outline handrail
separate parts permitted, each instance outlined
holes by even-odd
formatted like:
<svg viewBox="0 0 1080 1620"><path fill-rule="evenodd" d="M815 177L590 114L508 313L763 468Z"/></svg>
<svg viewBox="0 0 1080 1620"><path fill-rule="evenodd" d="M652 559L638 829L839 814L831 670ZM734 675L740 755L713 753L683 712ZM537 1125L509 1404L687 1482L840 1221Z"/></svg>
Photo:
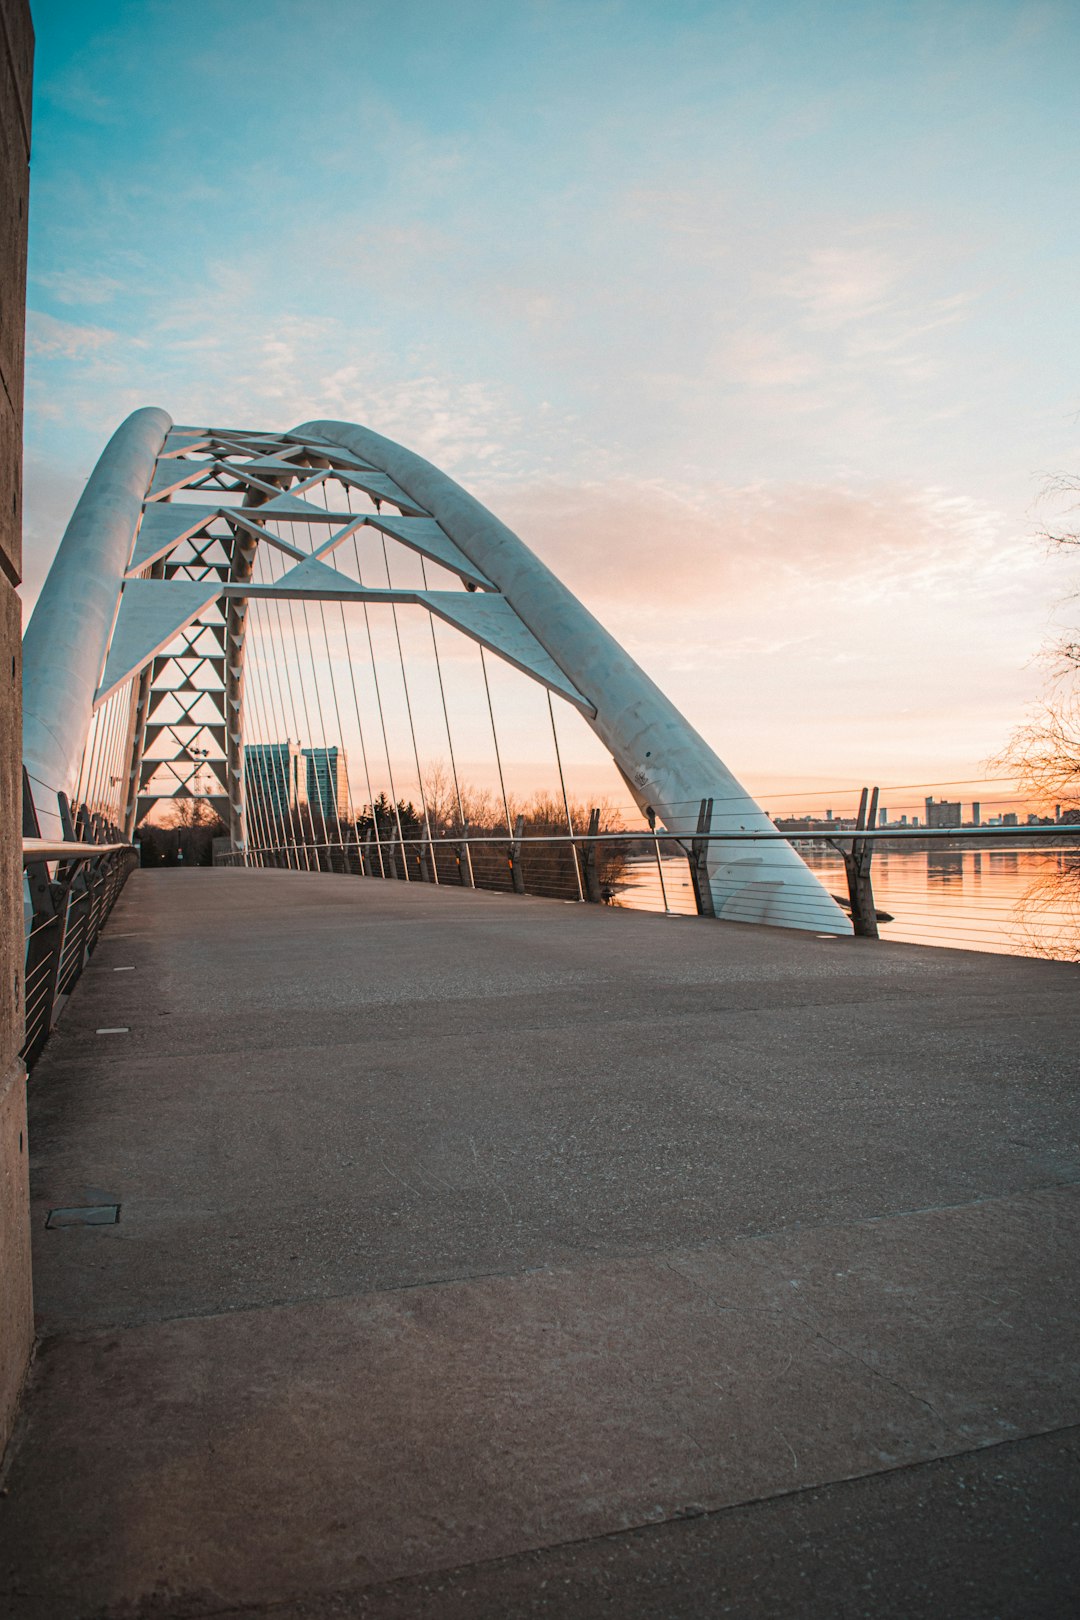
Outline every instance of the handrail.
<svg viewBox="0 0 1080 1620"><path fill-rule="evenodd" d="M509 832L431 837L423 830L400 841L396 835L382 834L383 844L398 843L455 847L465 844L519 843L572 844L635 842L685 843L698 838L711 842L745 841L818 842L855 838L873 840L935 840L979 838L1023 839L1030 837L1080 838L1080 824L1062 823L1049 826L1036 826L876 829L870 830L846 829L787 832L776 830L735 830L693 834L644 829L637 831L561 834L514 834ZM336 848L357 843L356 837L342 840L327 840L299 847ZM249 846L248 853L292 849L292 844ZM234 852L242 862L244 852Z"/></svg>
<svg viewBox="0 0 1080 1620"><path fill-rule="evenodd" d="M711 847L713 863L756 861L761 888L774 890L782 879L772 860L776 845L794 836L820 853L814 868L821 882L827 881L821 853L838 861L837 876L848 892L831 895L850 921L843 931L874 940L882 923L889 927L889 937L996 950L1018 943L1023 954L1052 954L1067 960L1080 960L1080 824L931 828L847 827L790 834L779 829L703 830L708 819L706 800L695 837L655 829L596 831L596 812L583 832L468 832L433 835L421 827L404 837L357 828L338 838L259 843L214 858L217 866L283 868L476 888L576 901L584 900L731 921L748 919L710 905L711 891L701 879ZM977 867L970 875L975 888L967 909L945 914L933 885L924 897L890 863L914 856L932 863L969 857L978 863L988 851L990 862L1026 856L1037 863L1050 859L1044 878L1033 868L1030 893L990 892L996 873ZM875 902L870 863L875 852L881 855L885 910ZM656 865L651 880L641 861ZM745 845L763 845L756 856Z"/></svg>
<svg viewBox="0 0 1080 1620"><path fill-rule="evenodd" d="M96 945L105 922L130 872L139 863L136 848L124 843L96 844L73 840L52 840L28 835L23 838L25 890L29 904L22 999L25 1033L22 1055L28 1069L32 1069L67 998Z"/></svg>
<svg viewBox="0 0 1080 1620"><path fill-rule="evenodd" d="M57 841L39 838L24 837L22 841L22 857L24 866L34 862L43 862L96 859L106 854L113 854L125 850L133 850L133 846L126 843L95 844L77 841Z"/></svg>

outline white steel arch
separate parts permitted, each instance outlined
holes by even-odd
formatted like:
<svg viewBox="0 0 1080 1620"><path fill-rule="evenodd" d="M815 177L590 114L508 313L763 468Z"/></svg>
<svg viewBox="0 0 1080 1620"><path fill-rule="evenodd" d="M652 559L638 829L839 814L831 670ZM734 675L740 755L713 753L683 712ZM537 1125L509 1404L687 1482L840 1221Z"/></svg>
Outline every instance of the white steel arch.
<svg viewBox="0 0 1080 1620"><path fill-rule="evenodd" d="M181 635L192 657L221 672L221 713L207 725L199 760L219 778L218 800L237 848L246 846L243 755L244 659L248 605L254 599L417 603L577 706L605 745L638 805L677 836L693 837L701 800L713 799L712 833L772 831L772 823L714 751L620 645L524 543L464 489L422 457L362 426L327 420L311 421L284 433L174 426L163 411L136 411L112 436L68 527L24 640L25 757L41 819L47 818L58 790L72 795L92 711L107 702L129 705L122 820L130 837L145 782L144 744L154 729L150 678L164 649ZM848 934L851 922L790 845L775 839L764 845L721 838L711 843L708 867L715 914L726 919ZM365 524L456 574L466 590L378 590L329 567L333 551ZM326 482L362 492L373 508L359 513L315 502ZM256 583L252 565L261 544L287 561L280 578ZM283 539L278 526L295 520L326 536L307 553ZM182 546L194 547L199 567L170 568L169 556ZM195 770L176 779L188 793ZM178 749L178 770L195 764Z"/></svg>

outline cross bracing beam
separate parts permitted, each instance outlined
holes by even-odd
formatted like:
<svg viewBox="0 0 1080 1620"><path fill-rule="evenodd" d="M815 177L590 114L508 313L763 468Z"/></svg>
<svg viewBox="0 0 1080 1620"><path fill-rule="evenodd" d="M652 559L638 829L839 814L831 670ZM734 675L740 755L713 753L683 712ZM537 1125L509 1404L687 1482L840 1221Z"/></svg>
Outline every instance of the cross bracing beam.
<svg viewBox="0 0 1080 1620"><path fill-rule="evenodd" d="M623 649L516 535L445 474L402 446L354 424L319 420L285 433L171 424L163 412L142 410L121 426L104 454L71 521L28 635L27 755L41 793L71 792L73 775L86 772L87 729L96 706L95 750L104 736L114 752L97 781L116 782L115 759L127 747L127 831L156 788L171 779L173 794L198 794L227 809L234 845L245 848L245 651L251 607L277 611L336 603L390 607L401 658L398 605L419 607L575 705L600 737L641 809L679 837L692 836L702 800L714 801L713 833L769 830L772 824L711 748ZM718 917L848 933L850 924L789 844L770 844L768 862L722 840L709 844L708 885ZM403 548L457 578L459 589L392 584L388 548ZM339 561L364 533L380 535L386 586L375 584ZM292 619L279 621L279 634L298 655ZM53 650L48 639L61 623L71 645ZM279 717L268 734L292 729Z"/></svg>
<svg viewBox="0 0 1080 1620"><path fill-rule="evenodd" d="M125 584L100 686L95 697L95 706L99 706L190 626L219 597L219 583L178 580L128 579Z"/></svg>
<svg viewBox="0 0 1080 1620"><path fill-rule="evenodd" d="M423 607L560 695L590 716L593 710L500 595L367 587L310 557L273 584L229 585L221 593L226 600L237 597L244 599L359 602L374 604L416 605Z"/></svg>
<svg viewBox="0 0 1080 1620"><path fill-rule="evenodd" d="M221 515L221 507L170 503L148 505L143 512L127 572L128 576L136 576L153 563L166 555L183 541L202 532Z"/></svg>

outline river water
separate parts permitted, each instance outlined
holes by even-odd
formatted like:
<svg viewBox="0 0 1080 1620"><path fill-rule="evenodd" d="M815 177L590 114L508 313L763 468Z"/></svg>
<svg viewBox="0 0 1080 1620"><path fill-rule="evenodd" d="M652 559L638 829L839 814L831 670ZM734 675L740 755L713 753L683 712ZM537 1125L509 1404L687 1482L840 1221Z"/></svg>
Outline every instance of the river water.
<svg viewBox="0 0 1080 1620"><path fill-rule="evenodd" d="M893 922L878 924L882 937L906 942L1080 961L1080 852L988 848L980 851L878 852L872 860L872 881L876 907L893 915ZM685 860L668 856L662 860L663 894L656 859L633 857L615 903L635 909L665 909L676 914L693 915L694 901ZM847 891L842 857L819 847L799 851L832 894L846 897Z"/></svg>

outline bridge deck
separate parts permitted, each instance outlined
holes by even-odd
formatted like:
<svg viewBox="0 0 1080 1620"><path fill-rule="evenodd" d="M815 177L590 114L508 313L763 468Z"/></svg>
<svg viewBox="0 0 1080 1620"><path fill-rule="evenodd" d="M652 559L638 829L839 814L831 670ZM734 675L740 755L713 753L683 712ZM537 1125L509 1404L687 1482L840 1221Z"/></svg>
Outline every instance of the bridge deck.
<svg viewBox="0 0 1080 1620"><path fill-rule="evenodd" d="M31 1084L37 1302L42 1339L0 1509L0 1586L17 1616L262 1613L326 1620L331 1616L1047 1615L1074 1612L1076 1567L1078 1130L1076 970L1062 966L326 876L191 870L135 874ZM44 1226L50 1208L119 1203L119 1224Z"/></svg>

